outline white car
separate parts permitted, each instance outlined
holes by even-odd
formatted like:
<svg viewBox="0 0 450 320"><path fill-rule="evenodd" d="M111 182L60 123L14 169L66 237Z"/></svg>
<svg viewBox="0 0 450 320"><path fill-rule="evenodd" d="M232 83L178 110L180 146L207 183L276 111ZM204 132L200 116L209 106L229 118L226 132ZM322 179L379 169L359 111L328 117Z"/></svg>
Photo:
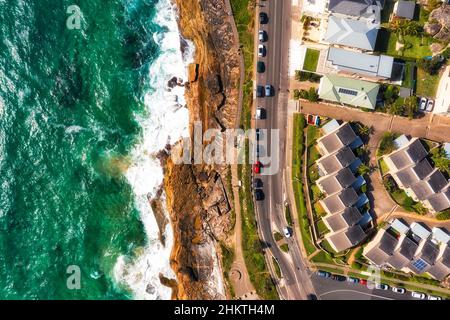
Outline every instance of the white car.
<svg viewBox="0 0 450 320"><path fill-rule="evenodd" d="M427 100L429 101L427 102L425 111L430 112L433 110L434 105L434 101L430 99L431 100Z"/></svg>
<svg viewBox="0 0 450 320"><path fill-rule="evenodd" d="M259 30L258 37L259 37L259 41L262 42L266 42L267 40L267 33L265 31L261 30Z"/></svg>
<svg viewBox="0 0 450 320"><path fill-rule="evenodd" d="M442 298L438 296L434 296L430 295L428 296L428 300L442 300Z"/></svg>
<svg viewBox="0 0 450 320"><path fill-rule="evenodd" d="M426 110L427 100L427 98L423 97L420 100L419 106L419 110L424 111Z"/></svg>
<svg viewBox="0 0 450 320"><path fill-rule="evenodd" d="M264 45L260 44L259 46L258 44L258 56L261 57L265 57L266 55L266 49Z"/></svg>
<svg viewBox="0 0 450 320"><path fill-rule="evenodd" d="M424 293L412 291L411 294L412 297L418 299L422 299L422 300L426 298L426 295Z"/></svg>
<svg viewBox="0 0 450 320"><path fill-rule="evenodd" d="M385 284L376 283L375 286L376 289L384 290L388 290L389 288L389 286Z"/></svg>
<svg viewBox="0 0 450 320"><path fill-rule="evenodd" d="M264 118L265 112L264 114L264 110L263 108L259 106L258 108L257 106L256 113L256 119L259 120Z"/></svg>
<svg viewBox="0 0 450 320"><path fill-rule="evenodd" d="M292 237L292 233L290 229L291 228L286 227L284 229L283 227L283 232L286 238L288 238Z"/></svg>
<svg viewBox="0 0 450 320"><path fill-rule="evenodd" d="M403 288L399 287L392 287L392 291L396 293L403 294L407 291Z"/></svg>

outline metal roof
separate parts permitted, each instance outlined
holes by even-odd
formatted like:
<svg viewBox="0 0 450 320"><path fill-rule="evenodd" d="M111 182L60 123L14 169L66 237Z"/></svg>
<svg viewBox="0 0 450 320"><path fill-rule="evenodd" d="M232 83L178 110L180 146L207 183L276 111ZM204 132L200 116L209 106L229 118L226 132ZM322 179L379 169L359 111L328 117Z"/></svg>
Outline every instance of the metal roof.
<svg viewBox="0 0 450 320"><path fill-rule="evenodd" d="M432 235L435 240L441 243L446 244L450 241L450 236L447 231L437 227L434 227L432 230Z"/></svg>
<svg viewBox="0 0 450 320"><path fill-rule="evenodd" d="M339 18L334 15L329 16L327 29L324 40L329 43L343 45L373 51L375 47L379 26L379 24L373 24L366 21L362 21L343 18Z"/></svg>
<svg viewBox="0 0 450 320"><path fill-rule="evenodd" d="M390 78L392 73L394 58L389 56L382 55L378 56L338 48L330 47L328 51L327 60L339 70L344 71L357 73L359 74L373 77Z"/></svg>
<svg viewBox="0 0 450 320"><path fill-rule="evenodd" d="M415 8L416 4L415 1L406 1L400 0L395 4L396 10L395 9L394 12L396 16L409 19L413 19L414 17Z"/></svg>
<svg viewBox="0 0 450 320"><path fill-rule="evenodd" d="M380 86L379 84L366 81L358 80L329 74L324 76L321 78L318 92L321 99L337 102L370 109L374 109L376 104L377 97Z"/></svg>
<svg viewBox="0 0 450 320"><path fill-rule="evenodd" d="M391 223L390 227L392 228L401 234L406 234L410 228L408 226L398 219L396 219Z"/></svg>
<svg viewBox="0 0 450 320"><path fill-rule="evenodd" d="M330 0L329 2L328 9L330 12L348 15L358 17L371 18L374 16L373 7L376 6L376 2L373 0Z"/></svg>
<svg viewBox="0 0 450 320"><path fill-rule="evenodd" d="M413 222L410 226L413 233L422 239L426 239L430 236L431 232L424 227L419 223L415 222Z"/></svg>

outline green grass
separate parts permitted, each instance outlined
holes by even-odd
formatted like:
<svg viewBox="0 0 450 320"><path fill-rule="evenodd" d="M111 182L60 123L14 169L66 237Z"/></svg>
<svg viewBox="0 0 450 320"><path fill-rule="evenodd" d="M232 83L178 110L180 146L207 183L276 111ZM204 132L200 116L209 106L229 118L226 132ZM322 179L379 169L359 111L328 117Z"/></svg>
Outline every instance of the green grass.
<svg viewBox="0 0 450 320"><path fill-rule="evenodd" d="M415 76L415 63L408 61L405 65L405 74L404 78L402 82L402 87L413 89L414 89L414 79L416 79Z"/></svg>
<svg viewBox="0 0 450 320"><path fill-rule="evenodd" d="M282 277L281 272L281 271L280 267L278 263L274 257L272 257L272 261L277 277L280 278Z"/></svg>
<svg viewBox="0 0 450 320"><path fill-rule="evenodd" d="M303 70L314 72L316 71L319 57L320 53L320 51L318 50L307 48L306 52L303 66Z"/></svg>
<svg viewBox="0 0 450 320"><path fill-rule="evenodd" d="M273 235L276 242L277 240L277 242L283 239L283 237L279 232L275 232Z"/></svg>
<svg viewBox="0 0 450 320"><path fill-rule="evenodd" d="M317 217L322 217L326 215L326 212L322 207L319 202L315 202L317 203L314 203L313 208Z"/></svg>
<svg viewBox="0 0 450 320"><path fill-rule="evenodd" d="M399 57L419 59L423 58L427 56L431 56L432 53L429 47L429 45L433 42L431 38L428 37L414 36L407 35L403 37L403 43L408 43L412 45L412 47L408 49L404 49L403 52L396 49L396 43L398 39L397 34L388 31L388 41L387 54L392 56Z"/></svg>
<svg viewBox="0 0 450 320"><path fill-rule="evenodd" d="M416 94L419 96L423 96L431 98L435 98L437 89L439 82L439 76L438 74L434 75L429 74L421 68L417 68L417 79Z"/></svg>
<svg viewBox="0 0 450 320"><path fill-rule="evenodd" d="M320 219L317 224L319 234L322 235L323 235L329 232L329 230L326 226L322 219Z"/></svg>
<svg viewBox="0 0 450 320"><path fill-rule="evenodd" d="M308 255L314 252L315 248L312 242L309 227L309 220L307 216L307 211L306 207L302 181L302 159L304 148L304 135L303 131L306 125L306 121L302 114L295 113L294 118L293 143L292 176L295 201L298 212L299 223L302 240L306 251Z"/></svg>
<svg viewBox="0 0 450 320"><path fill-rule="evenodd" d="M234 260L234 250L223 243L221 241L220 245L222 254L222 265L224 277L225 279L230 292L230 294L233 298L235 296L234 292L233 287L231 284L230 277L230 272L232 264Z"/></svg>
<svg viewBox="0 0 450 320"><path fill-rule="evenodd" d="M379 166L381 173L382 177L383 176L389 171L389 168L385 162L384 159L380 159L379 162Z"/></svg>
<svg viewBox="0 0 450 320"><path fill-rule="evenodd" d="M410 212L414 212L415 211L413 207L414 201L402 190L398 190L392 193L391 194L391 195L395 202L396 202L406 210Z"/></svg>
<svg viewBox="0 0 450 320"><path fill-rule="evenodd" d="M331 256L327 253L323 251L321 251L311 258L311 262L316 263L321 263L334 264L334 262Z"/></svg>
<svg viewBox="0 0 450 320"><path fill-rule="evenodd" d="M279 299L275 286L271 278L266 262L257 230L255 214L251 192L251 165L238 165L238 177L243 182L242 186L239 190L239 199L241 208L242 220L242 245L245 263L249 274L250 280L254 286L257 293L262 299L272 300ZM238 31L241 48L244 56L245 72L245 76L243 90L243 103L241 117L241 124L244 129L249 129L251 124L251 112L253 96L253 84L252 80L254 60L253 59L254 43L253 39L254 19L254 11L251 5L255 2L251 0L230 0ZM246 159L248 160L249 156L248 151L248 139L245 148Z"/></svg>
<svg viewBox="0 0 450 320"><path fill-rule="evenodd" d="M293 224L292 218L290 210L290 208L291 207L287 206L285 208L285 216L288 226L292 226Z"/></svg>
<svg viewBox="0 0 450 320"><path fill-rule="evenodd" d="M446 209L448 210L441 212L436 215L436 218L439 220L446 220L450 219L450 209Z"/></svg>
<svg viewBox="0 0 450 320"><path fill-rule="evenodd" d="M280 248L282 251L287 253L288 251L289 253L289 248L288 244L284 243L286 244L282 244L280 247Z"/></svg>

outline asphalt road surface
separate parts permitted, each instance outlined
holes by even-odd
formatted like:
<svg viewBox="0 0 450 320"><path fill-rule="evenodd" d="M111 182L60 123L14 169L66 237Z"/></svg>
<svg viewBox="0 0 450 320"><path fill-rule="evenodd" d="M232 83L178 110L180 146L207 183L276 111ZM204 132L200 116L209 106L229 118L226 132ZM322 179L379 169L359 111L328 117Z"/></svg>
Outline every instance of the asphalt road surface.
<svg viewBox="0 0 450 320"><path fill-rule="evenodd" d="M329 278L323 278L313 274L310 279L314 282L315 289L318 299L325 300L418 300L411 296L411 292L407 291L403 294L394 293L391 289L387 290L370 289L365 285L349 283L350 282L341 282L333 280Z"/></svg>
<svg viewBox="0 0 450 320"><path fill-rule="evenodd" d="M278 285L282 298L287 299L307 299L308 295L315 293L310 279L310 275L305 265L295 236L287 240L289 247L289 253L282 252L273 239L273 233L278 230L281 234L286 225L285 216L285 193L283 189L283 178L285 163L287 114L288 88L288 58L291 26L290 22L291 16L291 1L260 1L259 11L266 12L269 18L269 23L262 25L258 24L255 31L264 30L268 33L268 39L264 43L267 53L266 57L257 59L265 63L265 73L256 73L256 85L271 85L273 89L273 97L256 98L255 104L265 109L266 119L256 120L256 127L262 129L279 129L279 139L271 143L272 134L270 130L264 133L268 145L260 148L260 157L268 156L273 157L265 161L261 160L265 166L261 173L266 173L271 165L275 164L273 159L274 154L270 151L272 147L278 149L279 170L276 174L268 175L257 175L263 182L263 191L266 198L262 201L257 201L257 219L259 231L266 248L266 254L272 255L278 261L283 277L282 281Z"/></svg>

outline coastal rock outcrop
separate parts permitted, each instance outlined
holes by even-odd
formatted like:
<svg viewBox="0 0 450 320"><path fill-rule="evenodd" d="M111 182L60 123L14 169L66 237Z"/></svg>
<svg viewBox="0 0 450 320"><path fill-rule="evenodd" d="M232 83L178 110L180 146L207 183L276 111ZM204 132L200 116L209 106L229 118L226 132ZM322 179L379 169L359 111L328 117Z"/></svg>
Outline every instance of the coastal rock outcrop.
<svg viewBox="0 0 450 320"><path fill-rule="evenodd" d="M171 265L177 277L177 286L173 293L173 299L224 299L226 295L223 285L216 248L219 241L226 241L232 226L231 209L226 180L228 169L227 164L175 164L170 157L166 160L164 185L168 209L174 231L174 245L171 257ZM239 93L240 58L238 40L233 33L231 21L225 0L174 0L178 8L180 29L183 37L194 42L196 48L194 62L188 67L189 81L185 86L186 90L185 96L189 112L191 137L193 137L194 125L201 123L203 133L208 129L218 129L222 131L228 128L234 128L236 123Z"/></svg>
<svg viewBox="0 0 450 320"><path fill-rule="evenodd" d="M427 33L434 37L434 38L444 42L450 42L450 5L445 4L433 10L430 15L427 23L425 24L424 29Z"/></svg>

